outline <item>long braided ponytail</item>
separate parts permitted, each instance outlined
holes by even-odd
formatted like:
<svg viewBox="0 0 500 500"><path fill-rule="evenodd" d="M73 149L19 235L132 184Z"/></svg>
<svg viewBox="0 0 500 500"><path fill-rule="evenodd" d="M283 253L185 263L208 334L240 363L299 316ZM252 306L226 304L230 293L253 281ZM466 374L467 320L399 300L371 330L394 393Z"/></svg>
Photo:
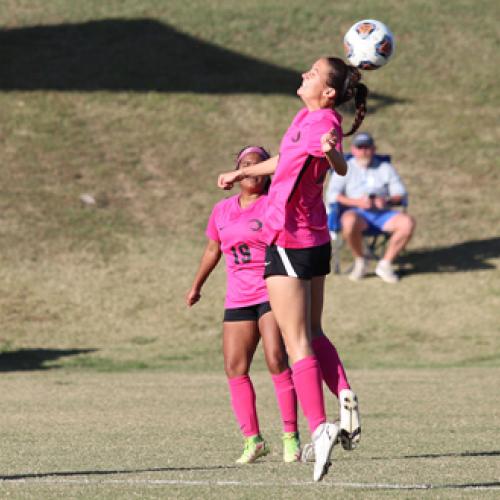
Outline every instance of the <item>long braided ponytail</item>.
<svg viewBox="0 0 500 500"><path fill-rule="evenodd" d="M343 135L347 136L352 135L360 126L367 112L367 104L368 88L362 83L360 83L361 78L361 74L358 69L345 63L341 58L327 58L331 71L327 83L336 91L334 103L334 107L354 99L354 103L356 109L353 124L349 131Z"/></svg>

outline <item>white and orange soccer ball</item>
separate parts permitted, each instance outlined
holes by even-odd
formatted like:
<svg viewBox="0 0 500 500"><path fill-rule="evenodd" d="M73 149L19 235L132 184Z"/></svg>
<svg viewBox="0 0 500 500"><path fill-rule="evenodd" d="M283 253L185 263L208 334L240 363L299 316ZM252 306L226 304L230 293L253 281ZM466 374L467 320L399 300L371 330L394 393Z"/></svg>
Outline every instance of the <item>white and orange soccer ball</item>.
<svg viewBox="0 0 500 500"><path fill-rule="evenodd" d="M367 70L375 70L385 65L394 54L395 46L394 36L386 25L377 20L367 19L355 23L347 32L344 37L344 46L345 54L350 64L360 69Z"/></svg>

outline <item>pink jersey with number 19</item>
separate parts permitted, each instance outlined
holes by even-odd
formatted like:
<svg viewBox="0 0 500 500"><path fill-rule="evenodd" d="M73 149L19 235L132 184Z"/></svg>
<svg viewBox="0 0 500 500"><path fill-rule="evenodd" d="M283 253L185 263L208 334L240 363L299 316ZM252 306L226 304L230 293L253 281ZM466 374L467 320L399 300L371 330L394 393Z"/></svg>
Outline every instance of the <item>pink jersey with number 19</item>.
<svg viewBox="0 0 500 500"><path fill-rule="evenodd" d="M327 223L326 211L323 200L323 185L329 165L321 146L321 136L333 129L337 130L338 137L337 150L342 153L342 139L341 116L335 110L328 108L311 111L304 107L296 115L281 142L278 165L271 183L268 198L268 207L265 218L264 237L267 244L276 244L285 248L309 248L327 243L330 239Z"/></svg>
<svg viewBox="0 0 500 500"><path fill-rule="evenodd" d="M225 308L240 308L269 301L265 282L263 277L265 262L265 251L266 245L262 238L262 232L267 204L267 195L262 195L248 207L242 208L239 202L239 194L218 202L213 208L206 230L207 237L220 243L221 250L225 257L227 281Z"/></svg>

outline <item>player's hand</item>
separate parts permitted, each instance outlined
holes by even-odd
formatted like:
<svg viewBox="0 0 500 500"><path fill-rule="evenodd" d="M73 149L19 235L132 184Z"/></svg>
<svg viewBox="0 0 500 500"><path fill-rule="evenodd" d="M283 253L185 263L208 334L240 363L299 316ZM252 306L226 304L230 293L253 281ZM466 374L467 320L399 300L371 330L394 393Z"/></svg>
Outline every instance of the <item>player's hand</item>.
<svg viewBox="0 0 500 500"><path fill-rule="evenodd" d="M363 210L369 210L373 208L372 201L369 196L365 196L360 198L357 200L357 207Z"/></svg>
<svg viewBox="0 0 500 500"><path fill-rule="evenodd" d="M333 129L327 133L322 135L321 138L321 144L322 150L324 153L328 153L330 151L335 148L338 142L338 135L337 130Z"/></svg>
<svg viewBox="0 0 500 500"><path fill-rule="evenodd" d="M190 307L197 303L201 298L201 295L200 290L193 288L188 292L186 296L185 301L188 307Z"/></svg>
<svg viewBox="0 0 500 500"><path fill-rule="evenodd" d="M224 173L219 175L218 180L218 187L222 189L227 190L232 189L234 183L240 180L241 172L235 170L230 172Z"/></svg>

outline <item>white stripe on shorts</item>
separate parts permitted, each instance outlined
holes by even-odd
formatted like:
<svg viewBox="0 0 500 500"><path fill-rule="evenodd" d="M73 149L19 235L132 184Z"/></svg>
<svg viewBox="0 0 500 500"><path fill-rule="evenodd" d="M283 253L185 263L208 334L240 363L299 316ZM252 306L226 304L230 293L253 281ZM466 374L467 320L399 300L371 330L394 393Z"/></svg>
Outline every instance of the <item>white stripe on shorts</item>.
<svg viewBox="0 0 500 500"><path fill-rule="evenodd" d="M297 275L288 257L284 248L279 246L276 246L278 253L280 256L288 276L297 278Z"/></svg>

